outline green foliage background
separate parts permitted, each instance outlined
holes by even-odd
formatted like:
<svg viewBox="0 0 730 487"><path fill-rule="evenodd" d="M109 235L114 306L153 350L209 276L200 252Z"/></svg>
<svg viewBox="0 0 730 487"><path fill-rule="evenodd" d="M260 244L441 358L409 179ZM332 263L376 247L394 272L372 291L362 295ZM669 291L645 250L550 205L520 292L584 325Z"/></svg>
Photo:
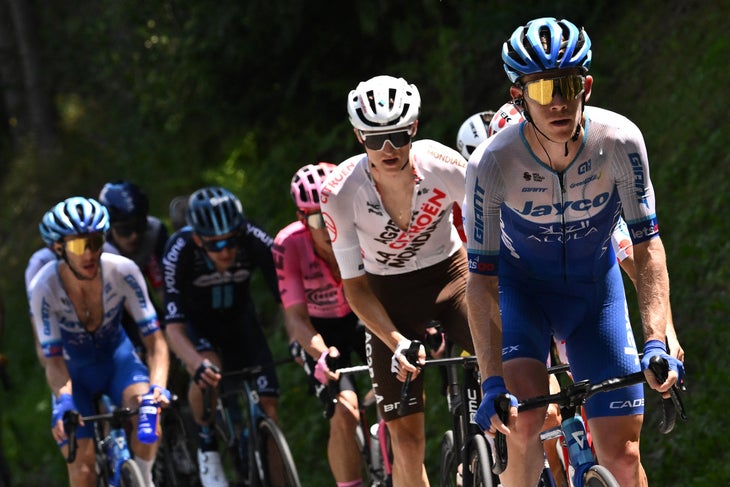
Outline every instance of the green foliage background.
<svg viewBox="0 0 730 487"><path fill-rule="evenodd" d="M22 277L29 255L41 245L36 226L40 216L53 203L72 194L96 195L106 181L125 176L147 188L153 213L166 218L169 199L208 184L223 184L241 196L247 215L273 235L294 217L287 191L291 175L302 164L323 160L338 162L359 150L348 125L344 99L359 81L378 74L400 75L419 86L423 100L419 136L453 145L458 125L473 112L498 108L509 96L499 57L502 42L519 25L542 14L568 18L586 27L593 40L595 89L589 103L622 112L642 127L651 159L663 239L668 252L675 320L687 355L689 424L680 424L670 436L660 437L653 427L655 400L650 396L642 447L644 464L653 485L725 485L730 479L725 392L729 385L726 352L730 343L728 266L729 130L726 112L730 39L724 25L730 9L725 1L713 6L697 1L569 1L535 2L422 0L418 1L352 0L347 2L198 0L149 2L109 0L81 0L74 2L36 2L46 79L58 117L58 142L53 157L38 157L31 140L19 151L11 151L5 137L0 138L0 182L3 196L0 208L0 287L6 303L6 329L2 351L8 355L13 390L0 393L2 440L18 486L65 485L65 466L49 435L49 393L33 350ZM281 415L305 486L332 485L325 454L327 429L315 400L307 396L301 371L282 368ZM445 403L430 382L427 465L435 480L440 435L446 424ZM285 354L285 339L278 316L263 290L257 291L274 350ZM632 289L627 285L633 321L638 321Z"/></svg>

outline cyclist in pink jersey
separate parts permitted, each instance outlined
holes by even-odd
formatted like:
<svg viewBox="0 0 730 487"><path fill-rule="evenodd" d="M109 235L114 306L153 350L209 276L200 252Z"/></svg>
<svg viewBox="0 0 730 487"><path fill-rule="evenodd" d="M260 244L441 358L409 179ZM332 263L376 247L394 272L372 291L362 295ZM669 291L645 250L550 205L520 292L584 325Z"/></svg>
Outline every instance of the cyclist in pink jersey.
<svg viewBox="0 0 730 487"><path fill-rule="evenodd" d="M472 352L473 348L466 317L465 288L467 269L464 247L452 222L452 206L464 200L465 160L458 152L432 140L411 141L417 132L420 101L419 89L402 78L378 76L359 84L349 95L347 101L348 113L358 141L363 144L364 152L342 162L328 177L322 189L322 210L342 277L345 293L352 308L366 326L366 354L379 410L388 424L394 452L393 484L402 487L429 485L424 465L425 447L423 382L413 358L404 356L414 339L422 340L430 320L440 321L447 336L461 348ZM412 379L408 396L401 400L401 384L410 375ZM418 347L418 363L425 359L425 348Z"/></svg>
<svg viewBox="0 0 730 487"><path fill-rule="evenodd" d="M352 376L337 378L328 368L328 361L342 367L351 365L351 353L356 352L364 363L364 329L351 309L345 297L341 278L320 208L320 191L322 183L335 166L325 162L302 166L291 180L291 194L297 209L297 220L280 231L274 240L273 251L287 332L301 347L301 356L313 391L322 402L330 422L330 433L327 450L329 463L338 487L360 487L362 483L362 468L355 433L359 418L358 397Z"/></svg>

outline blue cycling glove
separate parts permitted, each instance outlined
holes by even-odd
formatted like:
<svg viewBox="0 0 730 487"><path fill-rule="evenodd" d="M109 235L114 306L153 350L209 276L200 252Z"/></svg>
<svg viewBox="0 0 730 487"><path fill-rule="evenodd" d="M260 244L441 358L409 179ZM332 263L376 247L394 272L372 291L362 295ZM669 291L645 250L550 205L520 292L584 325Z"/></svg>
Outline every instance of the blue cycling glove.
<svg viewBox="0 0 730 487"><path fill-rule="evenodd" d="M509 396L511 407L517 407L518 403L516 398L507 391L503 378L499 376L493 376L486 379L482 384L483 398L475 416L475 421L483 431L489 430L491 426L491 417L496 414L496 409L495 405L498 397L503 394Z"/></svg>
<svg viewBox="0 0 730 487"><path fill-rule="evenodd" d="M658 340L650 340L645 343L643 356L641 362L642 370L648 370L651 359L655 356L659 356L668 362L670 372L675 370L678 374L678 382L682 382L684 378L685 372L683 363L681 361L667 353L666 345L662 342Z"/></svg>
<svg viewBox="0 0 730 487"><path fill-rule="evenodd" d="M148 393L146 394L154 394L155 389L159 390L161 395L167 399L169 402L171 398L171 394L169 390L158 385L152 384Z"/></svg>
<svg viewBox="0 0 730 487"><path fill-rule="evenodd" d="M62 421L65 413L69 411L73 411L77 410L71 394L61 394L58 399L53 402L52 416L52 420L51 427L55 427L56 423L60 420Z"/></svg>

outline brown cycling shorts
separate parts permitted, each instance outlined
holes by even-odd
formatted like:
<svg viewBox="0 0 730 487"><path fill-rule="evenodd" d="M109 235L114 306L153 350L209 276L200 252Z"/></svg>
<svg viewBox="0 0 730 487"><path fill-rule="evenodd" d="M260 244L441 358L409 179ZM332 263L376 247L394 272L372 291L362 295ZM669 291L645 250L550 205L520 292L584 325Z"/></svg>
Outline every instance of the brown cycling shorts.
<svg viewBox="0 0 730 487"><path fill-rule="evenodd" d="M409 339L423 340L426 328L432 320L438 320L450 341L473 354L474 349L468 325L465 292L468 267L464 248L437 264L423 269L402 274L381 276L367 274L368 282L398 330ZM397 419L402 384L390 370L393 351L369 331L366 335L366 353L379 409L386 421ZM408 406L405 415L424 411L422 373L409 386Z"/></svg>

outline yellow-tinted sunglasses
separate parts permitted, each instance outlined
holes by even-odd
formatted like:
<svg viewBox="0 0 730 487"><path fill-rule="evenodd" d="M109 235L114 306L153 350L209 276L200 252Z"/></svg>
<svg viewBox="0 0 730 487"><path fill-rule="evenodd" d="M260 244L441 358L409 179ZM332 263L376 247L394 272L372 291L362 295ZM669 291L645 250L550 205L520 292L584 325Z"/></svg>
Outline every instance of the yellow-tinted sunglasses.
<svg viewBox="0 0 730 487"><path fill-rule="evenodd" d="M523 89L526 96L543 106L550 104L555 93L559 91L565 100L571 101L575 99L584 92L585 77L577 74L570 75L546 79L539 79L525 83Z"/></svg>
<svg viewBox="0 0 730 487"><path fill-rule="evenodd" d="M99 251L103 246L105 239L104 235L100 233L96 233L83 236L80 236L64 242L65 250L79 256L84 254L87 248L93 253Z"/></svg>

